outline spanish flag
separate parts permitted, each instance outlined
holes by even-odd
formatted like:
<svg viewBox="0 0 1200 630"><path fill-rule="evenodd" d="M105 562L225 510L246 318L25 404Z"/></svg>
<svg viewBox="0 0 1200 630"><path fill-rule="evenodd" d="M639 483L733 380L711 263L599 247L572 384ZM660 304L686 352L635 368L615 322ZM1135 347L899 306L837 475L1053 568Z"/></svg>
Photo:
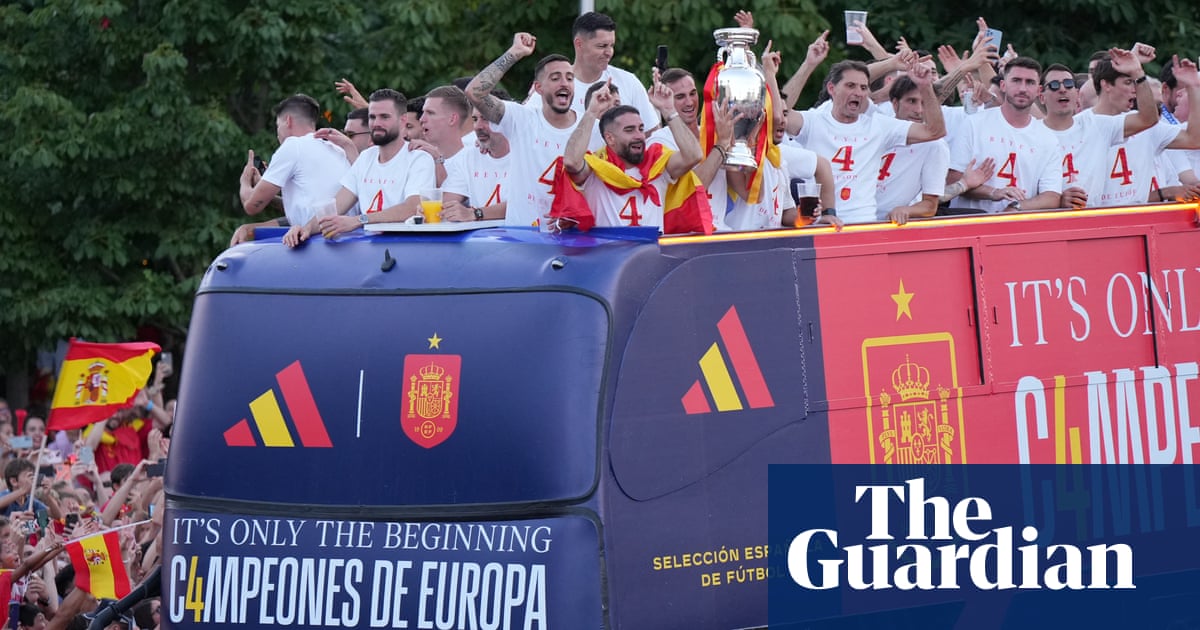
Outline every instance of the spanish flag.
<svg viewBox="0 0 1200 630"><path fill-rule="evenodd" d="M706 192L698 177L691 171L667 187L665 204L652 182L664 174L668 162L674 151L656 143L648 146L638 167L640 181L624 172L627 166L620 157L610 152L607 147L585 155L585 160L596 176L610 189L620 195L635 190L640 191L644 198L663 207L664 217L663 231L668 234L694 232L713 233L712 215ZM594 225L594 216L584 197L575 189L565 171L561 174L570 190L555 189L555 198L552 203L551 216L578 219L586 214L579 227L585 230Z"/></svg>
<svg viewBox="0 0 1200 630"><path fill-rule="evenodd" d="M161 349L157 344L146 342L107 344L82 342L72 339L59 375L48 421L48 430L66 430L82 427L106 419L118 411L129 406L137 393L146 383L152 371L151 357Z"/></svg>
<svg viewBox="0 0 1200 630"><path fill-rule="evenodd" d="M119 599L130 593L131 585L121 554L119 532L111 531L103 534L92 535L69 543L66 548L76 573L75 586L98 599Z"/></svg>

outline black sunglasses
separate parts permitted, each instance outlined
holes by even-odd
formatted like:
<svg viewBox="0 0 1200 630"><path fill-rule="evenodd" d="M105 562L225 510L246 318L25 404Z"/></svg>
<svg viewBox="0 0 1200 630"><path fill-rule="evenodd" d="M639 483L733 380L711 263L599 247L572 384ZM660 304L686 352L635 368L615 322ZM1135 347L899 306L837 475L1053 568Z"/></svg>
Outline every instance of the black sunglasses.
<svg viewBox="0 0 1200 630"><path fill-rule="evenodd" d="M368 134L372 132L368 131L361 131L357 132L347 131L343 131L343 134L350 138L354 138L358 135Z"/></svg>
<svg viewBox="0 0 1200 630"><path fill-rule="evenodd" d="M1045 88L1051 91L1056 91L1060 89L1060 87L1065 87L1069 89L1076 88L1077 86L1076 82L1072 79L1066 79L1062 80L1056 80L1045 83Z"/></svg>

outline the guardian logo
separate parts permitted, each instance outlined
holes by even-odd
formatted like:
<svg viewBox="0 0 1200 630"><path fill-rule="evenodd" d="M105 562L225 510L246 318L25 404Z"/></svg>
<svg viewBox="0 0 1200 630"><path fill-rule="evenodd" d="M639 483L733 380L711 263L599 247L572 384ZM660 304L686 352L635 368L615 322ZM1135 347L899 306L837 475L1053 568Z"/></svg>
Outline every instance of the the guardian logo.
<svg viewBox="0 0 1200 630"><path fill-rule="evenodd" d="M953 504L944 496L925 496L925 480L917 477L900 485L855 485L853 502L869 512L870 533L864 539L880 544L839 546L839 531L831 529L808 529L791 539L787 553L787 568L790 578L804 589L822 590L838 588L844 583L854 590L932 590L972 588L982 590L1026 589L1037 590L1133 589L1133 551L1128 544L1096 544L1082 548L1068 544L1038 545L1039 530L1031 525L1021 528L1019 535L1023 543L1018 546L1013 526L989 528L994 515L988 500L971 496ZM907 510L907 533L899 541L891 526L897 504ZM830 545L838 557L830 557Z"/></svg>

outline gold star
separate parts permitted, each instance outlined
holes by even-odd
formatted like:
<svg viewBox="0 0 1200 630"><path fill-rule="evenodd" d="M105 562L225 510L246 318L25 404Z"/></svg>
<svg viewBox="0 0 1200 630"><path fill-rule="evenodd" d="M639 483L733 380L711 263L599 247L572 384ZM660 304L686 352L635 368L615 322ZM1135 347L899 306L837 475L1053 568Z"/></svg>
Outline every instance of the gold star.
<svg viewBox="0 0 1200 630"><path fill-rule="evenodd" d="M433 336L427 339L429 343L429 349L440 349L440 345L439 345L442 340L435 331Z"/></svg>
<svg viewBox="0 0 1200 630"><path fill-rule="evenodd" d="M901 315L906 315L911 321L912 315L910 308L910 303L915 294L906 292L902 278L899 284L898 293L890 295L897 305L896 320L899 321Z"/></svg>

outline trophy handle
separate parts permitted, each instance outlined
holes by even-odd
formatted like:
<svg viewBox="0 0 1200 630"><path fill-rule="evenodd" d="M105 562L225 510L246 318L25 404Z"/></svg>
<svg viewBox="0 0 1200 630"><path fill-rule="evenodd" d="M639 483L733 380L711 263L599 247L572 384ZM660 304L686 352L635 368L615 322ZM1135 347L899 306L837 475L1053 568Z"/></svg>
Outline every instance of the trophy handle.
<svg viewBox="0 0 1200 630"><path fill-rule="evenodd" d="M720 46L717 50L716 58L717 62L724 64L728 53L728 50L726 46Z"/></svg>

